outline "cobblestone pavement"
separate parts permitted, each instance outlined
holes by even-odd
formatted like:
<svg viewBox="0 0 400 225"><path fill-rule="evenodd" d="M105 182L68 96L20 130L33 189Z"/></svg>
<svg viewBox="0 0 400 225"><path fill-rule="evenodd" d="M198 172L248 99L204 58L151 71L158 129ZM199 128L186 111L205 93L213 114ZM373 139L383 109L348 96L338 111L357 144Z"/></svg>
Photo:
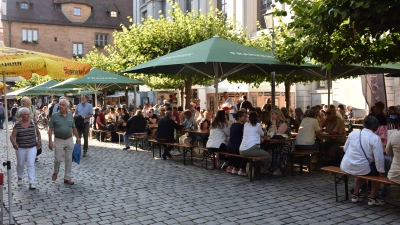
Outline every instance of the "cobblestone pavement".
<svg viewBox="0 0 400 225"><path fill-rule="evenodd" d="M22 188L17 186L16 161L15 150L12 149L12 178L13 196L12 207L15 224L148 224L282 224L400 224L400 188L392 188L391 197L385 198L387 204L383 206L368 206L366 201L359 203L352 203L348 201L335 202L333 177L321 171L292 176L287 171L287 176L274 179L264 179L252 183L246 178L216 170L205 170L198 159L195 165L184 166L180 158L175 157L169 160L153 159L150 151L123 151L120 145L112 143L101 143L95 140L90 140L89 157L83 158L80 165L73 164L72 178L76 185L68 186L63 184L63 165L58 179L54 183L51 179L53 164L53 154L46 146L36 165L36 191L28 190L27 176L25 171ZM0 146L5 146L5 130L0 130ZM47 135L42 131L43 142L47 147ZM8 209L7 189L4 193L5 205ZM4 223L8 224L7 212L4 216ZM5 149L0 155L6 161ZM341 184L340 191L345 189ZM2 171L6 174L4 166Z"/></svg>

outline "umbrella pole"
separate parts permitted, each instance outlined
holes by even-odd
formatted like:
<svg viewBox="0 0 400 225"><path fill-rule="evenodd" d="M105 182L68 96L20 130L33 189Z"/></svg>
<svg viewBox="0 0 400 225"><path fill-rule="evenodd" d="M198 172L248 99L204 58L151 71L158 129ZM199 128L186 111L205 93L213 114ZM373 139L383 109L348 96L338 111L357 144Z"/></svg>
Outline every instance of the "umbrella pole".
<svg viewBox="0 0 400 225"><path fill-rule="evenodd" d="M216 110L214 110L214 114L215 113L218 111L219 103L218 86L218 64L216 63L214 63L214 73L215 71L214 80L215 95L216 101L215 100L216 104Z"/></svg>
<svg viewBox="0 0 400 225"><path fill-rule="evenodd" d="M271 108L275 108L275 84L276 86L275 81L275 72L271 72L271 99L272 97L271 102Z"/></svg>
<svg viewBox="0 0 400 225"><path fill-rule="evenodd" d="M8 190L9 210L9 224L15 224L13 223L12 214L12 193L11 174L11 168L10 155L8 143L9 143L8 138L8 106L6 92L6 85L4 85L4 89L3 93L5 105L5 122L6 134L6 138L5 143L6 141L7 158L7 162L2 165L7 167L7 174ZM2 72L3 78L3 83L6 84L6 80L5 75L6 75L5 71Z"/></svg>
<svg viewBox="0 0 400 225"><path fill-rule="evenodd" d="M330 105L330 99L331 101L330 97L331 85L331 70L327 70L327 74L328 86L327 84L328 88L328 109Z"/></svg>

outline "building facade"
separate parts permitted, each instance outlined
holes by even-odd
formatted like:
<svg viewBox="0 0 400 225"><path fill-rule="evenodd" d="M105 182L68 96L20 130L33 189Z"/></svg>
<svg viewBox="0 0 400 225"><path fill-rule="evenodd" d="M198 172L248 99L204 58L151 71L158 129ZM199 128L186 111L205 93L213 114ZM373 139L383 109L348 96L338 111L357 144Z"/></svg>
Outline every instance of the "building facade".
<svg viewBox="0 0 400 225"><path fill-rule="evenodd" d="M82 57L95 47L102 53L105 45L113 43L113 37L112 33L116 30L121 30L121 24L128 26L132 24L127 17L133 17L133 4L132 0L120 0L116 1L112 0L103 1L91 0L3 0L1 21L3 30L4 44L5 46L37 51L57 55L67 58Z"/></svg>

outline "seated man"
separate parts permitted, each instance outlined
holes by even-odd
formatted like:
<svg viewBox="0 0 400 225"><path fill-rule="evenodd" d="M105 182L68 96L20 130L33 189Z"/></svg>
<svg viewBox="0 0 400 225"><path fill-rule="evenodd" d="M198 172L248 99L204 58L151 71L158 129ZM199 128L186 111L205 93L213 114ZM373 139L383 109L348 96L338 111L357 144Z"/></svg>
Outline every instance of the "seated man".
<svg viewBox="0 0 400 225"><path fill-rule="evenodd" d="M332 139L328 139L321 143L320 148L321 154L322 154L328 157L328 165L334 165L332 164L339 165L341 160L337 158L337 153L340 146L344 145L345 135L346 135L344 122L341 118L336 115L336 110L335 106L331 105L328 109L326 113L326 118L321 127L325 127L325 132L329 134L336 135L342 135L343 137L334 138Z"/></svg>
<svg viewBox="0 0 400 225"><path fill-rule="evenodd" d="M185 127L182 125L180 125L176 123L175 122L172 118L172 111L166 111L165 116L165 117L159 120L158 127L156 135L156 140L160 142L169 143L175 143L176 141L174 137L174 133L175 129L180 130L181 130ZM170 150L172 150L173 146L168 146L164 145L164 152L162 156L164 160L167 157L171 158L173 156L170 154Z"/></svg>
<svg viewBox="0 0 400 225"><path fill-rule="evenodd" d="M127 131L124 134L124 138L125 148L123 148L123 150L127 150L131 148L130 147L129 139L133 134L138 133L145 133L147 121L146 120L143 116L143 114L141 110L137 110L134 116L133 116L127 121L126 126Z"/></svg>

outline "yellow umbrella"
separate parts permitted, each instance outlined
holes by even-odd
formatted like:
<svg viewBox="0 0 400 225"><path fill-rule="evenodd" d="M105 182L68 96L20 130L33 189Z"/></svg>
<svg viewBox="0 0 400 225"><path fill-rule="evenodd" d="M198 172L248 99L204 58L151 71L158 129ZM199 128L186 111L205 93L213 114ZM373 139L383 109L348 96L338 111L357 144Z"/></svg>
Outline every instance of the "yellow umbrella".
<svg viewBox="0 0 400 225"><path fill-rule="evenodd" d="M48 54L37 52L14 48L4 47L0 47L0 70L3 76L3 83L5 83L6 79L5 77L11 77L20 76L26 79L31 78L33 72L41 75L48 75L54 78L80 78L90 71L91 67L90 65ZM9 206L9 219L10 224L13 224L12 217L12 212L11 208L12 204L11 174L10 170L11 170L10 154L8 142L8 113L5 112L6 134L7 162L8 188ZM4 85L3 89L6 112L8 112L7 105L6 89Z"/></svg>

